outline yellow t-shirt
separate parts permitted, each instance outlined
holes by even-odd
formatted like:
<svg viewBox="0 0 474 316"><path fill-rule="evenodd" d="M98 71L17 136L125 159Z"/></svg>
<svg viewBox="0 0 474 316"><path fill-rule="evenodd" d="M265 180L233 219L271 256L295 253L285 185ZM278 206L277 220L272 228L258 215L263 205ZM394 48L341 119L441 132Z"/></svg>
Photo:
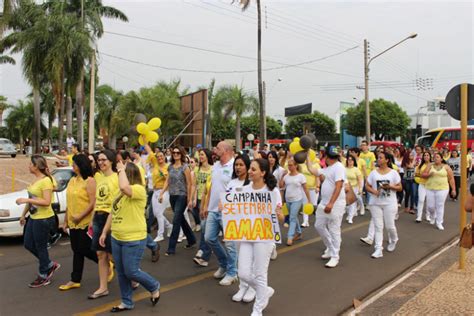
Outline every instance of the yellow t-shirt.
<svg viewBox="0 0 474 316"><path fill-rule="evenodd" d="M168 164L166 164L162 169L159 165L155 155L153 154L148 156L148 162L152 164L152 177L153 187L156 189L162 189L168 176Z"/></svg>
<svg viewBox="0 0 474 316"><path fill-rule="evenodd" d="M421 184L425 184L427 180L426 178L422 178L421 175L426 168L427 166L426 162L421 168L421 170L419 166L418 165L415 169L415 177L414 179L416 183Z"/></svg>
<svg viewBox="0 0 474 316"><path fill-rule="evenodd" d="M364 176L368 176L373 169L373 166L376 160L376 158L373 152L368 151L367 153L361 152L359 156L359 158L364 160L366 164L366 175Z"/></svg>
<svg viewBox="0 0 474 316"><path fill-rule="evenodd" d="M446 168L445 169L444 164L440 170L435 170L437 169L433 166L431 167L430 172L430 176L427 180L425 185L427 189L432 190L449 190L448 175Z"/></svg>
<svg viewBox="0 0 474 316"><path fill-rule="evenodd" d="M357 165L358 169L362 172L364 167L366 167L366 163L364 159L358 158L357 159Z"/></svg>
<svg viewBox="0 0 474 316"><path fill-rule="evenodd" d="M110 213L112 205L114 198L118 195L119 191L118 178L118 174L114 172L114 173L109 176L105 176L105 175L101 173L97 173L95 177L97 182L96 199L95 210Z"/></svg>
<svg viewBox="0 0 474 316"><path fill-rule="evenodd" d="M300 173L301 173L305 176L306 180L306 185L309 190L311 189L315 189L317 181L315 176L309 171L306 164L304 162L303 164L299 164L300 169ZM321 168L319 164L315 162L312 165L313 168L319 169Z"/></svg>
<svg viewBox="0 0 474 316"><path fill-rule="evenodd" d="M470 169L472 165L472 157L468 152L467 157L467 169Z"/></svg>
<svg viewBox="0 0 474 316"><path fill-rule="evenodd" d="M92 216L92 212L87 216L82 219L77 225L72 220L73 215L77 216L83 213L88 206L90 202L89 197L87 191L87 185L88 181L92 181L92 177L85 180L81 176L76 176L70 179L68 184L66 193L68 209L67 207L67 220L69 228L74 229L82 229L86 228L90 224Z"/></svg>
<svg viewBox="0 0 474 316"><path fill-rule="evenodd" d="M30 213L30 217L33 219L45 219L54 216L54 212L50 204L53 202L53 194L54 184L49 177L46 176L27 187L27 190L30 196L30 198L35 199L35 197L39 198L43 198L44 190L51 190L51 203L47 206L42 206L32 205L32 208L36 208L36 212L33 214Z"/></svg>
<svg viewBox="0 0 474 316"><path fill-rule="evenodd" d="M346 167L346 175L347 179L353 188L358 187L359 185L359 178L363 177L361 171L357 168L354 167L350 168Z"/></svg>
<svg viewBox="0 0 474 316"><path fill-rule="evenodd" d="M210 166L208 170L205 170L201 168L197 167L195 167L194 172L196 180L197 188L197 199L200 200L202 199L202 195L204 191L208 177L210 177L212 171L212 167Z"/></svg>
<svg viewBox="0 0 474 316"><path fill-rule="evenodd" d="M112 213L111 234L113 238L122 241L136 241L145 239L147 235L146 227L145 210L147 198L145 187L141 185L135 184L136 185L131 185L132 193L131 197L123 195L117 203L113 205Z"/></svg>
<svg viewBox="0 0 474 316"><path fill-rule="evenodd" d="M69 154L68 156L67 154L67 158L68 160L69 166L72 166L73 164L73 159L72 159L74 155L73 154Z"/></svg>
<svg viewBox="0 0 474 316"><path fill-rule="evenodd" d="M145 171L143 167L139 164L135 163L135 164L138 168L141 176L142 184L144 185L146 184Z"/></svg>

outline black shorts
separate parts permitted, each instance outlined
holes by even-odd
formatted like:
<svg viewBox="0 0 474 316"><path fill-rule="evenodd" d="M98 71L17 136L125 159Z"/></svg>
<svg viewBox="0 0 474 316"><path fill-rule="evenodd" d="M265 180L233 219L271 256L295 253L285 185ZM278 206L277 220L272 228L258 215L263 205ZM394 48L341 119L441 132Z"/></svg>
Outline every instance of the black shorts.
<svg viewBox="0 0 474 316"><path fill-rule="evenodd" d="M91 249L94 251L105 251L109 253L112 253L111 244L111 237L110 232L107 236L105 243L105 247L103 247L99 244L99 240L106 222L109 215L108 213L103 212L99 212L95 214L94 213L93 222L93 234L92 238Z"/></svg>

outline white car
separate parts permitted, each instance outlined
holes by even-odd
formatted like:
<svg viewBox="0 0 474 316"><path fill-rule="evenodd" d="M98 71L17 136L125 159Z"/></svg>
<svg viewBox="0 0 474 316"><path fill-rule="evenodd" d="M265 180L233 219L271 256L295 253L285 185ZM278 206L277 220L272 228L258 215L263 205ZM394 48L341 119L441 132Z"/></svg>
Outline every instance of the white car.
<svg viewBox="0 0 474 316"><path fill-rule="evenodd" d="M17 154L17 152L14 144L8 139L4 138L0 138L0 155L9 155L13 158L15 158Z"/></svg>
<svg viewBox="0 0 474 316"><path fill-rule="evenodd" d="M25 205L17 205L15 202L17 198L23 197L27 198L28 196L27 189L11 193L0 195L0 237L6 237L23 236L23 227L20 225L19 220L24 209ZM53 193L54 195L54 202L60 205L55 205L54 209L58 210L56 214L59 220L59 226L64 222L64 217L66 210L66 188L70 179L75 175L71 167L57 168L52 173L52 175L55 179L57 183L57 187Z"/></svg>

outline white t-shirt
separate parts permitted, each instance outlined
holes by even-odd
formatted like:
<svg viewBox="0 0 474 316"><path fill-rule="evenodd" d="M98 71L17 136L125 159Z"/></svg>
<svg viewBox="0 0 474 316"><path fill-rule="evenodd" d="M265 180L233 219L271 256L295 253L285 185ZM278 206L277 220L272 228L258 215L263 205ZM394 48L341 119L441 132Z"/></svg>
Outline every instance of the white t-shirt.
<svg viewBox="0 0 474 316"><path fill-rule="evenodd" d="M234 188L239 188L244 186L244 184L245 180L239 180L239 178L235 178L230 181L227 186L227 191L230 191L236 189Z"/></svg>
<svg viewBox="0 0 474 316"><path fill-rule="evenodd" d="M397 205L397 200L396 191L388 189L383 189L382 186L383 184L388 183L391 185L395 185L400 183L401 179L399 175L395 170L391 170L386 174L383 175L379 173L377 169L375 169L368 175L367 182L373 187L371 188L381 191L378 197L370 193L371 195L369 205L388 205L392 204Z"/></svg>
<svg viewBox="0 0 474 316"><path fill-rule="evenodd" d="M234 160L233 158L223 165L218 161L213 165L211 173L211 188L208 209L208 211L213 212L218 212L218 207L221 193L226 192L228 185L232 178Z"/></svg>
<svg viewBox="0 0 474 316"><path fill-rule="evenodd" d="M303 192L302 185L307 183L306 182L306 178L303 174L299 173L297 175L293 176L292 177L289 173L283 178L285 183L285 198L287 202L294 202L299 201L303 199Z"/></svg>
<svg viewBox="0 0 474 316"><path fill-rule="evenodd" d="M346 180L345 168L341 162L337 161L332 165L325 168L319 170L319 174L324 175L324 180L321 186L321 192L320 190L321 198L321 204L324 205L328 204L332 196L336 186L336 182L341 181L345 182ZM343 186L337 199L335 203L339 204L340 203L345 205L345 191Z"/></svg>
<svg viewBox="0 0 474 316"><path fill-rule="evenodd" d="M253 184L251 181L249 185L244 186L242 190L245 192L249 191L256 192L271 192L272 202L275 202L276 207L281 207L282 205L282 201L280 192L278 188L279 187L276 187L272 190L269 189L267 185L260 189L259 190L253 189ZM273 212L272 213L276 214L275 209L271 211Z"/></svg>
<svg viewBox="0 0 474 316"><path fill-rule="evenodd" d="M75 141L76 140L72 137L67 137L66 141L68 149L69 148L71 148Z"/></svg>
<svg viewBox="0 0 474 316"><path fill-rule="evenodd" d="M460 157L455 157L457 158L450 157L452 158L448 159L447 164L451 167L454 176L461 176L461 164Z"/></svg>
<svg viewBox="0 0 474 316"><path fill-rule="evenodd" d="M279 183L282 178L285 171L285 169L283 167L279 166L278 165L278 169L277 167L273 172L273 176L274 175L278 183Z"/></svg>

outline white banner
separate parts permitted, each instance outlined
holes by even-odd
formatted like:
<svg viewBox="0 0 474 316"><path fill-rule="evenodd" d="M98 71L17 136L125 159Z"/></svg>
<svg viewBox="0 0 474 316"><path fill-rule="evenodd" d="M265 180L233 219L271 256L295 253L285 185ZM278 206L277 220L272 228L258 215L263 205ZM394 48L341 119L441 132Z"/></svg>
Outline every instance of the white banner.
<svg viewBox="0 0 474 316"><path fill-rule="evenodd" d="M243 190L240 188L230 192L222 193L221 198L223 226L224 228L224 240L229 241L270 242L281 243L281 234L277 216L275 212L277 205L277 199L272 192L252 191L251 189Z"/></svg>

